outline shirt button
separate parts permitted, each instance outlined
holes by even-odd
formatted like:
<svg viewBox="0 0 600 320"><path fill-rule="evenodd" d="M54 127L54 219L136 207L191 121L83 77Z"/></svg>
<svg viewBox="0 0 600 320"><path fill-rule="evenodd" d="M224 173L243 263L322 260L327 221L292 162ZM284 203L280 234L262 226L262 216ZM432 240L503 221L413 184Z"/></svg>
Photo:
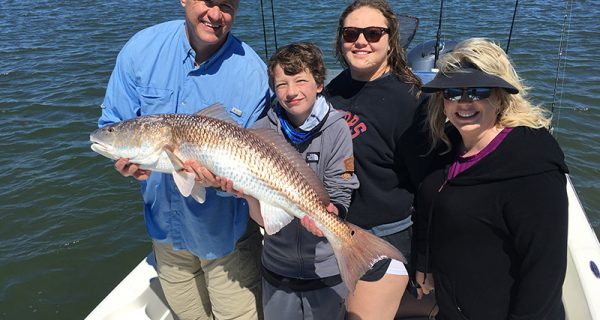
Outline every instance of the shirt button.
<svg viewBox="0 0 600 320"><path fill-rule="evenodd" d="M180 103L182 104L180 105L185 106L186 104L186 102L184 101Z"/></svg>

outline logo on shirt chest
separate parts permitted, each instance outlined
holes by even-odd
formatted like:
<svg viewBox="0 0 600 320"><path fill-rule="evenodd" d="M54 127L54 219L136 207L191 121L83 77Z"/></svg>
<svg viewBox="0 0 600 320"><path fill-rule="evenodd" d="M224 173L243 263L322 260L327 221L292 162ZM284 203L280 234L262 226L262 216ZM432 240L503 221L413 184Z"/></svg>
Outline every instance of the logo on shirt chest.
<svg viewBox="0 0 600 320"><path fill-rule="evenodd" d="M318 163L319 161L320 156L320 152L309 152L305 154L307 155L306 156L305 161L308 163Z"/></svg>
<svg viewBox="0 0 600 320"><path fill-rule="evenodd" d="M231 110L232 113L239 117L241 117L243 115L243 111L235 107L234 106Z"/></svg>
<svg viewBox="0 0 600 320"><path fill-rule="evenodd" d="M367 130L367 126L366 125L358 116L353 114L348 111L346 111L345 117L344 117L350 129L352 139L353 139L359 135Z"/></svg>

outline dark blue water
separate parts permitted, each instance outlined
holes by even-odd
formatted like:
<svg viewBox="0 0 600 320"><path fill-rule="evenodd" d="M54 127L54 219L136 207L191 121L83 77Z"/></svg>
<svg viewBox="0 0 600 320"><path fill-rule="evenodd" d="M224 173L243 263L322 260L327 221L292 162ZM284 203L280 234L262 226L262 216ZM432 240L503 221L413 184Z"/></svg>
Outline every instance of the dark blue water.
<svg viewBox="0 0 600 320"><path fill-rule="evenodd" d="M130 1L0 0L0 319L81 319L150 251L150 245L144 227L137 181L123 178L111 167L113 163L89 150L88 135L95 128L105 87L118 52L128 38L142 28L167 20L184 17L179 2L174 0ZM591 1L575 1L570 19L567 49L562 54L568 64L561 68L555 114L556 136L565 151L573 180L590 219L597 232L600 228L600 133L596 128L600 122L600 73L599 6ZM532 99L550 108L552 103L565 9L564 1L533 0L520 3L509 51L521 75L532 88ZM340 68L334 62L332 48L337 18L348 1L314 1L302 3L274 0L277 40L279 46L294 41L314 41L323 48L329 68ZM506 46L514 5L512 1L446 1L442 34L447 38L460 40L470 36L489 37ZM275 49L270 10L266 17L269 45L265 48L259 0L242 1L234 32L264 56ZM420 18L420 28L412 45L435 37L440 3L424 1L393 2L398 11ZM270 9L270 1L265 1L265 9Z"/></svg>

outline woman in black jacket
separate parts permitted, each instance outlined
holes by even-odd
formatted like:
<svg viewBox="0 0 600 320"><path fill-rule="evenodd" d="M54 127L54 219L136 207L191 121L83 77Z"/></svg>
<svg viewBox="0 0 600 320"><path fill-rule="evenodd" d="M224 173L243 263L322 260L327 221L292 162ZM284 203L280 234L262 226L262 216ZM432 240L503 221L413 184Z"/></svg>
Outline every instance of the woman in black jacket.
<svg viewBox="0 0 600 320"><path fill-rule="evenodd" d="M417 277L422 293L435 292L439 307L438 319L564 319L564 311L561 300L561 290L566 268L567 222L566 167L562 150L548 131L550 120L544 110L526 101L524 88L504 50L487 40L474 38L464 41L439 60L439 74L423 87L422 91L434 93L428 107L428 120L432 135L433 147L445 146L446 169L436 171L426 178L418 192L417 209Z"/></svg>

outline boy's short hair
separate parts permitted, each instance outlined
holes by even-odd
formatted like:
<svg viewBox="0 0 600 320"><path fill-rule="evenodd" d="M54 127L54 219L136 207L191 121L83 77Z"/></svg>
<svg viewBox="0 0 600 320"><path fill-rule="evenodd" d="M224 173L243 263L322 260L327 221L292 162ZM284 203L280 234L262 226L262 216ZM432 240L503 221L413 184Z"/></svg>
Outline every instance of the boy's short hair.
<svg viewBox="0 0 600 320"><path fill-rule="evenodd" d="M300 42L298 43L293 43L280 48L272 55L268 62L268 69L269 85L273 91L274 89L274 71L277 65L281 67L286 75L294 75L307 70L311 73L317 85L324 85L326 70L323 58L322 52L319 47L312 43L306 42Z"/></svg>

